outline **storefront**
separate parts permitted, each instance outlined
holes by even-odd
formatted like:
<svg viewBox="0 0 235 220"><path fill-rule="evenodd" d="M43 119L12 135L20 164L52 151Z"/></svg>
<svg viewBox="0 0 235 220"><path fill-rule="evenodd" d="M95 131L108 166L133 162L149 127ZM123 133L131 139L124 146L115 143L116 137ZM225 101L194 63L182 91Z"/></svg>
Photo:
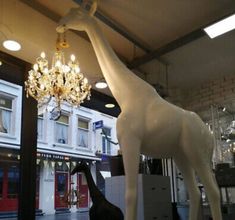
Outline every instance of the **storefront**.
<svg viewBox="0 0 235 220"><path fill-rule="evenodd" d="M89 210L90 202L89 191L85 176L81 173L78 173L72 176L70 174L71 170L75 167L78 162L84 160L88 162L91 166L91 170L95 170L95 166L92 162L97 160L98 158L89 159L88 157L87 159L76 157L72 157L53 154L43 153L37 153L37 163L40 170L39 180L39 206L45 214L50 214L66 212L69 210L72 211L85 211ZM94 178L96 174L93 172Z"/></svg>

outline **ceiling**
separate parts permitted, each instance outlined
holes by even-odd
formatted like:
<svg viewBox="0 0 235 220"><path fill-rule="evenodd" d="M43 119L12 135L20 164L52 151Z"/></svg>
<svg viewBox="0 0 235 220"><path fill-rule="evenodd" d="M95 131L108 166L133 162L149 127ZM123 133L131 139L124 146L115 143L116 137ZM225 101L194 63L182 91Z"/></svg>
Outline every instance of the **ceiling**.
<svg viewBox="0 0 235 220"><path fill-rule="evenodd" d="M203 32L202 28L224 17L235 13L235 0L182 0L178 1L168 0L99 0L98 9L95 16L112 47L123 62L138 75L145 80L159 88L159 84L162 85L163 90L179 90L183 91L199 86L203 83L225 75L229 75L235 73L234 69L235 47L235 30L212 40ZM0 0L0 37L2 32L10 32L10 34L19 39L22 45L22 50L18 52L9 52L11 54L32 64L41 51L45 51L50 57L53 54L56 36L55 29L59 20L68 12L71 7L78 7L82 0ZM94 88L94 83L102 78L102 73L92 47L86 34L77 32L68 32L68 40L71 46L66 53L75 53L79 60L82 71L87 75ZM98 91L111 96L110 90L107 89ZM1 46L1 50L8 53L5 49Z"/></svg>

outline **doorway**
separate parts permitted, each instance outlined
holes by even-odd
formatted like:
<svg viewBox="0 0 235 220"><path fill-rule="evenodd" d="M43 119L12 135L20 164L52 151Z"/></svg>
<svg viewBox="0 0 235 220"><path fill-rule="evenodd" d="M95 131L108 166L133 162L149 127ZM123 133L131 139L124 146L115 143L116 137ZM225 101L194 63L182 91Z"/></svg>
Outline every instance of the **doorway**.
<svg viewBox="0 0 235 220"><path fill-rule="evenodd" d="M78 180L77 178L77 188L79 192L80 202L79 201L79 206L76 208L88 208L89 206L89 191L85 175L80 173L77 176Z"/></svg>
<svg viewBox="0 0 235 220"><path fill-rule="evenodd" d="M18 198L19 178L19 163L9 162L9 161L4 163L0 163L0 212L13 211L17 211L18 207Z"/></svg>
<svg viewBox="0 0 235 220"><path fill-rule="evenodd" d="M68 204L66 202L65 196L67 195L68 191L68 172L55 171L55 209L66 208L68 208Z"/></svg>

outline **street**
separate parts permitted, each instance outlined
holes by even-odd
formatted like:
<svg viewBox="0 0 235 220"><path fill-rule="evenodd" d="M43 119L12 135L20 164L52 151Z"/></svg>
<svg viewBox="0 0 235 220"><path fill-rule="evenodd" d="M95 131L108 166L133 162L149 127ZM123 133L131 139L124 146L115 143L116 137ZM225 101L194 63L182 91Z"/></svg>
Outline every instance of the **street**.
<svg viewBox="0 0 235 220"><path fill-rule="evenodd" d="M38 216L37 215L36 220L89 220L89 214L88 212L84 212L80 213L76 212L78 213L69 213L53 215L48 215ZM2 220L17 220L17 218L5 218Z"/></svg>

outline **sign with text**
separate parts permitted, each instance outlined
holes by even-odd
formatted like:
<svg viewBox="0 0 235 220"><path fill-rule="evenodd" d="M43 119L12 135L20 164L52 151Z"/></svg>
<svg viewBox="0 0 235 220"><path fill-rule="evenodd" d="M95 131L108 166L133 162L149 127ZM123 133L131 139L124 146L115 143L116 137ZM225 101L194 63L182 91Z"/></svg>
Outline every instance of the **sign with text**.
<svg viewBox="0 0 235 220"><path fill-rule="evenodd" d="M101 121L94 122L93 125L93 130L97 130L98 129L103 128L103 120L99 120Z"/></svg>

